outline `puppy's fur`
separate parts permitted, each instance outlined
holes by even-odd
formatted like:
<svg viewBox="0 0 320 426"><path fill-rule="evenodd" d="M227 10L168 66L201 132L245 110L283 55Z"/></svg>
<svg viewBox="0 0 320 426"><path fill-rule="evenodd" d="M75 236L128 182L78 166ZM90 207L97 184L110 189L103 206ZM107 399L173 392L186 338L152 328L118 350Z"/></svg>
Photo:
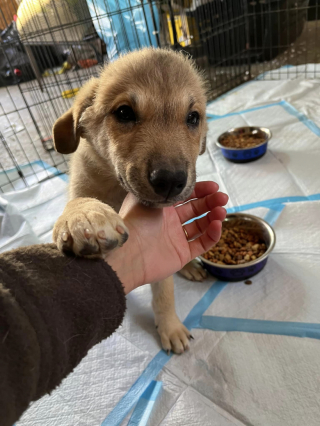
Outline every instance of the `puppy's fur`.
<svg viewBox="0 0 320 426"><path fill-rule="evenodd" d="M54 227L54 240L60 249L72 251L78 255L97 255L105 257L112 249L123 244L127 237L126 226L114 210L118 211L127 192L131 192L144 204L155 207L170 205L185 199L192 193L196 179L195 166L198 155L204 152L207 127L205 114L206 100L204 80L191 61L182 54L167 50L149 48L127 54L104 68L99 78L93 78L83 86L76 98L73 107L57 120L53 128L54 143L57 151L66 154L73 153L70 169L70 201ZM153 303L155 319L164 349L181 353L188 345L189 332L181 323L175 314L172 276L163 282L153 285ZM164 196L156 192L150 182L150 173L160 169L166 171L167 175L182 171L187 178L180 194ZM181 271L188 278L200 280L206 275L193 262ZM134 120L119 120L119 111L123 106L130 107L134 114ZM197 125L188 124L189 114L196 112L199 117Z"/></svg>

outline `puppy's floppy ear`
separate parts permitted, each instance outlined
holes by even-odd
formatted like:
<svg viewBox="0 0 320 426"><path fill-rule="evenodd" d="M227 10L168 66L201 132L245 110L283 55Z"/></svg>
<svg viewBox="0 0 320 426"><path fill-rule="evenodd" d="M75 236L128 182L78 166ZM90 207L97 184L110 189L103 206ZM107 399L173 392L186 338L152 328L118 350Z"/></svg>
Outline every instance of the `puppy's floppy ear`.
<svg viewBox="0 0 320 426"><path fill-rule="evenodd" d="M62 154L68 154L73 153L77 149L79 142L80 136L78 130L78 136L77 133L76 125L74 125L73 108L71 108L64 114L55 122L52 130L54 146L56 151Z"/></svg>
<svg viewBox="0 0 320 426"><path fill-rule="evenodd" d="M98 79L94 78L86 83L79 92L75 99L74 105L55 122L52 130L54 146L56 151L63 154L70 154L76 151L81 137L84 132L79 123L83 113L88 107L92 105L98 86Z"/></svg>
<svg viewBox="0 0 320 426"><path fill-rule="evenodd" d="M201 155L205 152L206 148L206 136L202 139L201 143L199 155Z"/></svg>

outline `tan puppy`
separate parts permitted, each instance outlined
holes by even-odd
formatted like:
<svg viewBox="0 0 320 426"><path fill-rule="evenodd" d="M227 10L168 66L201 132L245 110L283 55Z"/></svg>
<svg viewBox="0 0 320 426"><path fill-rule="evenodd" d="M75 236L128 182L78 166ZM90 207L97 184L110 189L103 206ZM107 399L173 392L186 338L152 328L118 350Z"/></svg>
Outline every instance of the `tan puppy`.
<svg viewBox="0 0 320 426"><path fill-rule="evenodd" d="M73 107L57 120L53 128L54 143L57 151L66 154L74 153L70 168L70 201L54 227L54 240L62 251L71 251L80 256L105 256L125 242L128 236L126 226L117 213L127 192L131 192L144 204L155 207L168 206L185 199L192 193L196 179L195 165L198 155L204 152L207 128L205 111L206 101L204 80L191 61L182 54L167 50L149 48L130 53L105 67L98 79L94 78L87 82L76 97ZM152 284L155 321L164 350L180 353L187 347L190 334L177 317L174 304L173 278L171 277L160 283ZM202 280L206 273L193 261L180 272L189 279Z"/></svg>

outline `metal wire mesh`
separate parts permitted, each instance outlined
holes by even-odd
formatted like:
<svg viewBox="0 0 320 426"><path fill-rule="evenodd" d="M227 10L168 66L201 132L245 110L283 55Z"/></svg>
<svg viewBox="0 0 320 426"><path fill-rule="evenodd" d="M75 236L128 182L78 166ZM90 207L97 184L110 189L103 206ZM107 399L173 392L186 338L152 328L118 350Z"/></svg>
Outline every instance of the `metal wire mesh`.
<svg viewBox="0 0 320 426"><path fill-rule="evenodd" d="M206 72L210 86L209 98L213 99L242 83L258 76L262 79L288 79L303 74L305 78L320 78L320 45L318 41L320 0L177 0L173 2L166 0L53 0L0 0L0 30L8 28L15 14L14 36L0 35L0 192L6 192L26 187L68 170L68 158L52 150L51 131L54 121L71 106L74 94L90 77L98 75L101 64L116 59L119 54L145 46L168 47L188 52Z"/></svg>

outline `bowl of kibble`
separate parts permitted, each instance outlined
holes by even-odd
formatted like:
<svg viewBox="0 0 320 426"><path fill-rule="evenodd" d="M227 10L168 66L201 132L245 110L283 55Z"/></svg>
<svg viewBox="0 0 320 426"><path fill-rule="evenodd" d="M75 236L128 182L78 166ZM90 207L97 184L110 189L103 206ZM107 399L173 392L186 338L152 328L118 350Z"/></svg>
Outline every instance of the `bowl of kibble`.
<svg viewBox="0 0 320 426"><path fill-rule="evenodd" d="M220 148L223 155L227 160L237 163L245 163L259 159L266 153L268 142L272 136L270 129L259 127L241 127L232 129L220 135L216 143L219 148Z"/></svg>
<svg viewBox="0 0 320 426"><path fill-rule="evenodd" d="M269 255L274 248L276 239L274 230L267 222L260 218L249 214L238 213L228 214L222 225L222 233L221 238L218 244L200 257L204 267L213 275L221 280L228 281L241 281L246 280L260 272L266 265Z"/></svg>

